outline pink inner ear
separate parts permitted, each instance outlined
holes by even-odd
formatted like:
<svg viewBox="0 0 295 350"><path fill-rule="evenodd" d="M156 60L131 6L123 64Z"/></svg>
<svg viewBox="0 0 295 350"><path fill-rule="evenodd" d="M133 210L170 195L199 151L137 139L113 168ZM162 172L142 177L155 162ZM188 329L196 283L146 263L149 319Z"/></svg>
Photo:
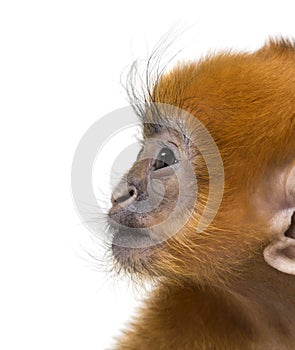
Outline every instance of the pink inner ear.
<svg viewBox="0 0 295 350"><path fill-rule="evenodd" d="M280 271L291 275L295 275L295 240L284 236L280 236L280 237L276 239L267 246L264 251L264 258L267 263L274 268Z"/></svg>
<svg viewBox="0 0 295 350"><path fill-rule="evenodd" d="M282 252L287 258L293 261L295 260L295 246L289 246L285 248L284 248Z"/></svg>

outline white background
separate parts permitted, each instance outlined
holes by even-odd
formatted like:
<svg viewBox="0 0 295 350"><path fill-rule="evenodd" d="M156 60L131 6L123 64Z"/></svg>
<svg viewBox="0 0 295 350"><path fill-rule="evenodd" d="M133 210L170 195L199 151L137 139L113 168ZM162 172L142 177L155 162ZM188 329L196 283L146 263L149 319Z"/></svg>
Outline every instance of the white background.
<svg viewBox="0 0 295 350"><path fill-rule="evenodd" d="M0 2L0 110L1 124L0 133L1 175L0 190L1 212L0 261L0 348L4 350L17 349L105 350L111 344L111 340L128 318L136 303L134 294L125 282L113 282L84 251L86 247L97 253L100 248L90 240L88 232L80 221L72 203L70 183L70 175L72 158L79 140L88 127L101 116L126 104L119 82L121 73L134 58L144 57L160 37L175 24L185 27L192 26L177 42L175 47L185 49L181 57L196 58L208 50L221 48L254 49L260 46L268 36L279 34L295 36L294 6L292 1L171 1L72 1L59 0L43 1L5 1Z"/></svg>

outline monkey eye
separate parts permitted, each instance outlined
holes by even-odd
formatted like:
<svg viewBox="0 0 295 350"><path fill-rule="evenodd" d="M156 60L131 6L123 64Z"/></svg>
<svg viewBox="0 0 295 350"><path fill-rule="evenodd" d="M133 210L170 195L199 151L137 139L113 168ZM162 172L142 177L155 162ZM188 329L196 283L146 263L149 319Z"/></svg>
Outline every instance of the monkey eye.
<svg viewBox="0 0 295 350"><path fill-rule="evenodd" d="M178 162L178 161L175 156L173 151L170 149L165 147L161 149L153 165L155 171L172 165Z"/></svg>

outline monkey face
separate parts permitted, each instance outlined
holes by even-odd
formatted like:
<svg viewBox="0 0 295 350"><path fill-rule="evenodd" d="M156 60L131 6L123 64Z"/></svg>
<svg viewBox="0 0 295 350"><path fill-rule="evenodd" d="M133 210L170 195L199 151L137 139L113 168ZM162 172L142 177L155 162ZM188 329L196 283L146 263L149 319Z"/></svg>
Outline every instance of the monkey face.
<svg viewBox="0 0 295 350"><path fill-rule="evenodd" d="M144 266L148 269L149 261L158 252L163 251L166 240L179 232L186 223L195 205L197 189L197 183L194 169L191 163L189 147L181 133L174 129L165 126L155 125L149 137L145 138L142 148L135 163L116 188L112 197L112 207L109 212L109 224L113 232L112 252L117 261L125 267L138 271Z"/></svg>
<svg viewBox="0 0 295 350"><path fill-rule="evenodd" d="M163 114L152 122L144 122L143 137L144 135L143 147L139 153L136 161L114 191L112 198L112 206L108 215L108 223L112 233L112 253L119 266L130 272L142 273L151 276L166 274L168 266L174 271L179 268L190 273L191 269L190 253L193 259L201 254L197 251L198 243L192 241L201 234L213 219L219 207L221 201L224 181L222 160L215 142L204 126L194 117L185 112L170 106L158 104L157 109ZM183 252L184 247L188 248L188 252Z"/></svg>
<svg viewBox="0 0 295 350"><path fill-rule="evenodd" d="M143 100L145 104L154 103L174 106L192 115L190 119L172 111L167 114L170 119L178 121L179 129L168 126L160 127L154 121L145 136L144 146L133 166L114 192L112 200L113 205L109 213L109 226L113 232L112 251L116 261L128 271L149 275L191 279L211 284L227 278L240 275L243 268L250 272L253 256L261 265L266 263L282 272L295 274L294 224L291 220L295 210L294 159L295 155L294 120L295 101L294 78L294 48L287 43L278 44L274 42L253 54L221 54L204 60L197 64L195 62L177 66L171 71L154 80L155 84L142 99L132 95L137 91L132 86L130 94L134 101ZM214 141L215 148L211 146L199 125L194 126L193 119L202 123ZM205 209L214 216L205 220L205 225L199 229ZM140 118L147 112L138 108ZM220 155L223 173L217 164Z"/></svg>

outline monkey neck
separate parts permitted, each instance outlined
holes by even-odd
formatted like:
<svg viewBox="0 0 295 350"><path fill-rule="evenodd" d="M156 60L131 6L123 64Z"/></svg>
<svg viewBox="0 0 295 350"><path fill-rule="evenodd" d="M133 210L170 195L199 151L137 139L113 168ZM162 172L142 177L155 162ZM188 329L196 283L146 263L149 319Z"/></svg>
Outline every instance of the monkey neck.
<svg viewBox="0 0 295 350"><path fill-rule="evenodd" d="M239 279L234 281L230 281L225 287L220 287L229 298L233 297L234 302L236 302L257 328L266 333L273 332L292 333L295 326L295 276L288 275L280 272L270 267L264 262L263 258L251 263L251 265Z"/></svg>
<svg viewBox="0 0 295 350"><path fill-rule="evenodd" d="M151 304L154 308L154 302L164 290L164 297L159 304L158 308L164 312L164 319L167 320L167 310L169 310L169 316L182 330L187 329L189 334L197 334L201 330L202 335L207 334L210 340L213 333L217 338L222 337L230 331L234 338L246 339L256 346L251 348L250 345L227 347L231 349L293 349L295 341L294 329L295 325L295 303L294 299L295 285L295 278L277 271L268 266L262 259L258 261L252 261L246 269L244 265L243 273L239 277L225 283L211 283L194 282L187 280L175 284L173 280L166 280L161 290L157 290L156 297Z"/></svg>

